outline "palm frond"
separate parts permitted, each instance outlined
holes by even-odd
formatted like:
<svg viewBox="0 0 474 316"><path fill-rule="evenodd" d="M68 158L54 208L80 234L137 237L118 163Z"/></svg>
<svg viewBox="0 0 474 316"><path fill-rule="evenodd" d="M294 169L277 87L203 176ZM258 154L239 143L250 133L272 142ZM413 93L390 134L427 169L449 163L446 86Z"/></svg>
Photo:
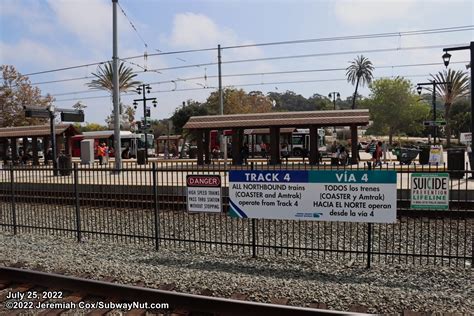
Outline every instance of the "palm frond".
<svg viewBox="0 0 474 316"><path fill-rule="evenodd" d="M351 84L356 84L358 77L362 86L369 83L372 81L373 75L372 73L374 69L372 62L367 58L362 55L356 57L350 64L346 69L346 73L347 79Z"/></svg>
<svg viewBox="0 0 474 316"><path fill-rule="evenodd" d="M91 74L96 78L87 84L88 87L95 89L99 89L108 91L112 92L113 88L113 75L112 62L109 62L104 65L99 66L96 73ZM132 90L140 84L141 82L133 79L138 75L133 73L133 68L125 66L124 62L121 62L119 66L118 72L119 76L119 92L126 92Z"/></svg>
<svg viewBox="0 0 474 316"><path fill-rule="evenodd" d="M468 94L469 92L469 78L467 75L467 73L460 70L455 71L451 69L441 71L436 74L431 74L431 76L435 82L447 82L451 84L436 84L436 95L446 104L450 105L460 98ZM428 89L432 92L432 88Z"/></svg>

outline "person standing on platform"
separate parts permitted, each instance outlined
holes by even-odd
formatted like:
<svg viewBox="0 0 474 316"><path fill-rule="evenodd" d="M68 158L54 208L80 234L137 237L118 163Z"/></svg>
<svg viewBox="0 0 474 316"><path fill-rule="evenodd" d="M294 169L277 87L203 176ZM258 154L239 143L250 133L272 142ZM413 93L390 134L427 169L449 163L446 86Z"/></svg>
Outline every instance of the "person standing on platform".
<svg viewBox="0 0 474 316"><path fill-rule="evenodd" d="M265 142L262 141L260 144L260 149L262 158L266 158L267 156L267 147L265 143Z"/></svg>

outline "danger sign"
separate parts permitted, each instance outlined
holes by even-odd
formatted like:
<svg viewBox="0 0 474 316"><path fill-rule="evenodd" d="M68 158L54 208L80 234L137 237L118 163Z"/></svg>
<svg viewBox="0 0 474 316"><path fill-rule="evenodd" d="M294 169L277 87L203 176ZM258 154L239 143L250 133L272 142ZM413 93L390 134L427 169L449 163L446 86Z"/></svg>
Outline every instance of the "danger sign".
<svg viewBox="0 0 474 316"><path fill-rule="evenodd" d="M221 181L220 176L210 175L188 175L186 180L187 184L187 207L189 212L212 212L216 213L221 212L222 207L221 186Z"/></svg>

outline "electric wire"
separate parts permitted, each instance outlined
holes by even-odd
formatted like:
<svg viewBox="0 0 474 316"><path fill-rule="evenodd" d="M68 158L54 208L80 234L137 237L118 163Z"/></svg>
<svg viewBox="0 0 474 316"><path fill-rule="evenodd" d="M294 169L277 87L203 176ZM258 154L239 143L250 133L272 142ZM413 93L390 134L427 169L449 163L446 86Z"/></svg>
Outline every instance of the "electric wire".
<svg viewBox="0 0 474 316"><path fill-rule="evenodd" d="M303 83L328 82L347 81L347 78L336 78L334 79L312 79L304 80L282 81L263 82L255 83L247 83L231 85L226 85L222 88L237 87L255 86L270 85L290 84ZM150 93L151 95L159 93L171 92L188 91L192 91L208 89L218 89L215 87L209 86L211 87L193 88L176 89L166 90L157 90ZM404 75L388 76L384 76L374 77L373 79L387 78L400 77L410 78L423 77L428 77L430 74L415 74L411 75ZM110 98L110 94L106 96L101 96L85 97L80 99L91 99ZM69 99L65 99L55 100L56 102L67 101L76 101L76 98L71 98ZM132 92L130 93L122 93L121 96L128 95L136 95Z"/></svg>
<svg viewBox="0 0 474 316"><path fill-rule="evenodd" d="M437 33L466 31L474 29L474 25L470 25L466 26L462 26L437 29L431 29L414 31L404 32L397 32L361 35L313 39L295 41L299 42L334 41L358 39L366 39L372 36L375 38L384 37L388 37L410 35L439 34ZM95 65L105 64L107 61L86 64L66 67L24 74L26 76L30 76L48 73L73 69ZM217 48L204 48L200 49L196 49L155 53L146 55L151 56L166 55L187 53L207 51L217 50ZM279 42L256 44L240 45L221 47L221 49L242 48L253 46L274 45L287 44L293 41L283 41ZM121 59L125 60L139 58L143 58L143 54L138 56L134 56L122 58ZM173 69L180 69L178 68L170 68Z"/></svg>
<svg viewBox="0 0 474 316"><path fill-rule="evenodd" d="M221 75L224 78L252 76L263 76L285 74L309 73L316 72L341 71L345 71L347 68L327 68L323 69L296 70L268 72L244 73L228 74ZM378 66L374 66L375 70L385 68L399 68L403 67L426 66L432 66L441 65L444 63L420 63L416 64L392 65ZM196 77L178 78L174 80L166 80L148 83L148 85L157 85L169 83L175 83L181 81L185 82L194 80L198 80L202 79L202 76L198 76ZM96 92L101 90L84 90L82 91L74 91L56 94L52 94L55 96L73 95L77 94L86 93L91 93ZM218 78L218 75L211 75L206 78ZM459 64L466 63L466 61L460 61L458 62L451 62ZM202 87L202 84L195 83Z"/></svg>

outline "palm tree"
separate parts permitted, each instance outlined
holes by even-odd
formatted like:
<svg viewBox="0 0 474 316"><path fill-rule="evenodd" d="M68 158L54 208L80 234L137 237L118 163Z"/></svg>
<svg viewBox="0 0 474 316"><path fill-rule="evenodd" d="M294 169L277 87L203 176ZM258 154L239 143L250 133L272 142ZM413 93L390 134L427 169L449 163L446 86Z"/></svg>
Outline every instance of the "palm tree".
<svg viewBox="0 0 474 316"><path fill-rule="evenodd" d="M113 88L113 77L112 62L110 61L104 65L98 67L97 73L93 73L91 74L97 78L86 84L91 88L106 90L112 92ZM133 74L133 68L125 66L124 62L121 62L118 69L119 77L119 92L126 92L132 90L140 84L142 83L133 79L138 75Z"/></svg>
<svg viewBox="0 0 474 316"><path fill-rule="evenodd" d="M451 69L441 71L434 75L432 73L431 76L435 82L448 82L451 84L436 84L436 94L444 103L446 124L445 128L447 144L448 148L450 146L451 132L451 127L449 121L449 117L452 104L462 97L468 94L469 90L469 79L466 72L459 70L455 71Z"/></svg>
<svg viewBox="0 0 474 316"><path fill-rule="evenodd" d="M351 83L356 85L354 94L352 102L352 109L355 109L355 100L356 100L359 83L363 86L370 83L373 77L372 70L373 72L374 68L371 61L367 58L362 55L356 57L354 61L350 62L350 66L347 67L346 70L347 81Z"/></svg>

